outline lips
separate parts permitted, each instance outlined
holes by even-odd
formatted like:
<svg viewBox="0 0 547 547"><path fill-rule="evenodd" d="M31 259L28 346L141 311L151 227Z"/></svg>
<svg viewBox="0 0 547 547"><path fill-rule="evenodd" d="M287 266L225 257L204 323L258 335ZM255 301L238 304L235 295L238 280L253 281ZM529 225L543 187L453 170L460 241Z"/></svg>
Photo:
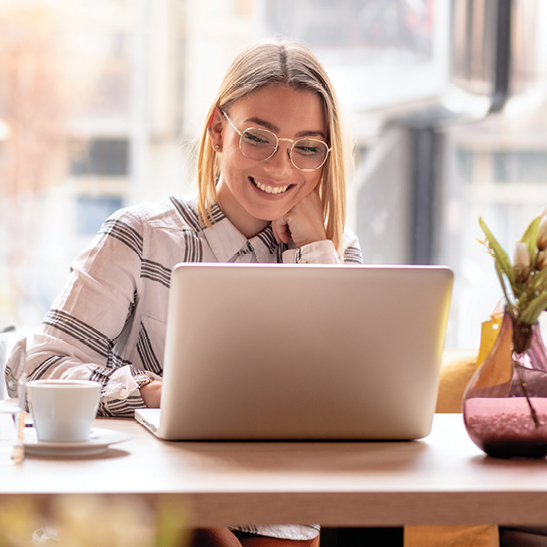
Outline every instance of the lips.
<svg viewBox="0 0 547 547"><path fill-rule="evenodd" d="M249 177L250 181L252 182L255 187L264 192L270 194L280 194L285 192L293 185L281 186L272 186L261 183L252 177Z"/></svg>

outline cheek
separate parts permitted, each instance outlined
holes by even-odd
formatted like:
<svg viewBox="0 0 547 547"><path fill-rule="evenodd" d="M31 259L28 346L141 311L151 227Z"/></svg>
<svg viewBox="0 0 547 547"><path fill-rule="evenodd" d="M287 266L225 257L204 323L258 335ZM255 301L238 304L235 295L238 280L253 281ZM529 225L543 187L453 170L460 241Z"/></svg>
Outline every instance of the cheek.
<svg viewBox="0 0 547 547"><path fill-rule="evenodd" d="M311 173L307 175L305 184L306 194L308 194L312 192L318 185L320 181L321 177L321 172L317 173L319 174Z"/></svg>
<svg viewBox="0 0 547 547"><path fill-rule="evenodd" d="M240 151L238 145L229 144L224 147L221 158L221 168L223 172L241 170L241 171L249 169L254 165L254 162L244 157Z"/></svg>

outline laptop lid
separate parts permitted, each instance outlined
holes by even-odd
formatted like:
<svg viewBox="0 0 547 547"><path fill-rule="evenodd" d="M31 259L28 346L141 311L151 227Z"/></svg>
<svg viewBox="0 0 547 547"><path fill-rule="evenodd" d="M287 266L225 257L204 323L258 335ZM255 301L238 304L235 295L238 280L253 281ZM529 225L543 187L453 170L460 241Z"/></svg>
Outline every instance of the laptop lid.
<svg viewBox="0 0 547 547"><path fill-rule="evenodd" d="M402 440L420 438L429 434L435 406L441 357L443 351L454 273L442 266L369 266L221 264L179 264L172 271L161 405L161 419L156 435L169 440L248 440L317 439ZM153 412L149 409L140 420L151 422Z"/></svg>

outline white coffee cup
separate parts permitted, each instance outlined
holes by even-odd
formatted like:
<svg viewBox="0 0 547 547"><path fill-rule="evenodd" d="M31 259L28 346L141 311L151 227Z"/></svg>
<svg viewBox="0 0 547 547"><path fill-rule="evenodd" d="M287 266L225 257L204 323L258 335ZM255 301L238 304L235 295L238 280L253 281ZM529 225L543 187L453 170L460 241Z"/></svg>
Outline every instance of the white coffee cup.
<svg viewBox="0 0 547 547"><path fill-rule="evenodd" d="M82 442L88 440L91 432L93 420L96 416L101 390L101 384L93 381L67 380L46 379L27 382L27 391L29 403L38 440L44 442Z"/></svg>

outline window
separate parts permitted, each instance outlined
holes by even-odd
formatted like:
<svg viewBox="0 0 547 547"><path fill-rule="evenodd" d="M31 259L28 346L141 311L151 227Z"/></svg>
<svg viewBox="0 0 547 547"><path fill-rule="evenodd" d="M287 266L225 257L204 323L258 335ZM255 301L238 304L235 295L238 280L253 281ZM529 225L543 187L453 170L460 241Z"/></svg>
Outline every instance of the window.
<svg viewBox="0 0 547 547"><path fill-rule="evenodd" d="M101 176L124 176L128 174L128 150L129 148L127 139L101 139L97 138L89 141L73 140L70 144L70 173L76 176L92 175Z"/></svg>
<svg viewBox="0 0 547 547"><path fill-rule="evenodd" d="M259 37L280 35L304 41L312 47L332 79L356 144L356 164L347 218L360 237L365 262L405 262L412 199L408 177L413 168L409 155L411 135L397 124L418 105L440 97L447 82L450 2L439 0L194 0L132 2L116 0L5 0L0 3L0 265L0 324L37 325L64 281L71 258L89 242L103 221L119 207L193 189L196 140L221 78L235 54ZM494 116L483 122L441 129L438 165L443 182L435 202L436 260L455 269L456 278L448 346L476 347L481 322L491 312L500 294L493 266L476 239L482 237L477 218L482 215L509 252L525 226L547 200L547 108L539 103L525 116L512 116L513 123ZM536 38L527 17L516 27L531 44ZM538 36L546 36L547 17L537 11ZM525 78L534 72L535 56L526 54ZM515 8L544 2L513 2Z"/></svg>
<svg viewBox="0 0 547 547"><path fill-rule="evenodd" d="M500 183L527 184L547 184L547 151L527 150L512 151L496 152L493 154L494 172L494 180Z"/></svg>
<svg viewBox="0 0 547 547"><path fill-rule="evenodd" d="M122 207L123 201L121 197L98 197L78 196L76 199L76 231L78 236L94 236L98 231L103 223L109 216Z"/></svg>

